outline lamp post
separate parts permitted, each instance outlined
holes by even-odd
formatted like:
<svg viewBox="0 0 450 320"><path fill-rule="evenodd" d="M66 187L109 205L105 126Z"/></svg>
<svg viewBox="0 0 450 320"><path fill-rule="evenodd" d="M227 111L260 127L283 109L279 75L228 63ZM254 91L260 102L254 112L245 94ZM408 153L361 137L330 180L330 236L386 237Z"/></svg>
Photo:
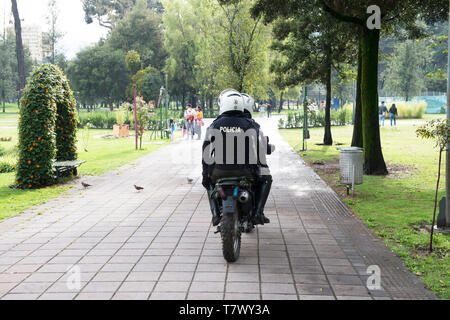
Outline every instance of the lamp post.
<svg viewBox="0 0 450 320"><path fill-rule="evenodd" d="M134 86L134 113L135 131L135 147L137 151L138 149L138 132L137 117L137 113L136 96L136 86Z"/></svg>
<svg viewBox="0 0 450 320"><path fill-rule="evenodd" d="M450 227L450 152L449 147L450 149L450 143L447 143L446 158L446 171L445 175L446 179L446 200L445 211L446 227ZM446 111L447 119L448 123L450 120L450 6L449 9L449 24L448 53L448 63L447 86L447 113ZM450 0L449 3L450 5Z"/></svg>
<svg viewBox="0 0 450 320"><path fill-rule="evenodd" d="M169 99L168 82L168 74L166 71L165 76L165 84L166 102L165 119L165 128L168 129L168 117Z"/></svg>
<svg viewBox="0 0 450 320"><path fill-rule="evenodd" d="M163 130L162 107L162 96L166 88L162 87L161 86L159 100L158 102L158 106L160 110L160 138L163 139Z"/></svg>
<svg viewBox="0 0 450 320"><path fill-rule="evenodd" d="M304 89L304 96L303 107L304 111L303 128L303 146L302 151L306 151L306 144L307 146L306 139L308 122L307 117L307 86L305 86Z"/></svg>

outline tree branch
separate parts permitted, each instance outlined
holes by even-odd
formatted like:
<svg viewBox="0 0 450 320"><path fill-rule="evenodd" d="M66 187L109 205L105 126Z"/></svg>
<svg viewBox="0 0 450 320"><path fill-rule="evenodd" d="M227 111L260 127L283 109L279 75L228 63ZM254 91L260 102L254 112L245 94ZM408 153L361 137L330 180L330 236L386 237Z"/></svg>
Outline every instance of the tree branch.
<svg viewBox="0 0 450 320"><path fill-rule="evenodd" d="M330 6L329 6L325 0L320 0L320 2L325 12L327 12L337 19L342 21L364 26L364 21L361 19L357 17L345 15L336 11Z"/></svg>

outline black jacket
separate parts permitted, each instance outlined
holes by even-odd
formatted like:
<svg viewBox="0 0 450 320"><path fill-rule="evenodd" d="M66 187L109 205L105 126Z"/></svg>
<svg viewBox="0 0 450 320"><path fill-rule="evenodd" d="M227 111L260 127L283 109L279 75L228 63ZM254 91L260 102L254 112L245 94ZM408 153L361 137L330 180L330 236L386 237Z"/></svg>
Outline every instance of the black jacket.
<svg viewBox="0 0 450 320"><path fill-rule="evenodd" d="M263 156L259 156L261 145L258 141L264 141L263 147L267 149L267 143L260 130L260 126L253 119L249 119L246 115L240 112L227 112L217 118L207 130L203 146L202 164L203 168L202 173L204 180L208 179L213 169L216 168L223 170L240 170L249 169L256 174L259 166L266 166L265 152ZM238 157L238 150L242 150L243 147L245 151L245 159ZM222 142L215 138L220 136L222 137ZM215 150L220 147L222 151L222 156L220 156L220 150ZM227 160L227 153L233 152L233 154L228 154L229 158Z"/></svg>
<svg viewBox="0 0 450 320"><path fill-rule="evenodd" d="M398 115L398 113L397 109L395 105L392 105L390 109L389 108L389 113L396 115Z"/></svg>

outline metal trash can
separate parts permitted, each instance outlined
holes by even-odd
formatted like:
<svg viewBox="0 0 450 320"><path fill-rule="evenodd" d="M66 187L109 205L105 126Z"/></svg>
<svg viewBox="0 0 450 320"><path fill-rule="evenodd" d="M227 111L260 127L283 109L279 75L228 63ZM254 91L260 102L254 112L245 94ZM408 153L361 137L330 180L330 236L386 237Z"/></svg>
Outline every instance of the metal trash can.
<svg viewBox="0 0 450 320"><path fill-rule="evenodd" d="M354 185L359 185L363 183L363 149L355 147L347 147L345 148L340 148L340 182L347 185L347 194L349 194L349 188L351 185L354 192Z"/></svg>

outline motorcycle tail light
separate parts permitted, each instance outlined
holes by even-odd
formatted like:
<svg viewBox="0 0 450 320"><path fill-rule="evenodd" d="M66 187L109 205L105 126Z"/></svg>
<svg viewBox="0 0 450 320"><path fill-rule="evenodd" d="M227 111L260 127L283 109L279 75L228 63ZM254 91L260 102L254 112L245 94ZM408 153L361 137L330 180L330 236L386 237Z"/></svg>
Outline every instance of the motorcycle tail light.
<svg viewBox="0 0 450 320"><path fill-rule="evenodd" d="M225 199L226 197L226 195L222 187L221 189L220 187L219 192L219 193L222 199Z"/></svg>

